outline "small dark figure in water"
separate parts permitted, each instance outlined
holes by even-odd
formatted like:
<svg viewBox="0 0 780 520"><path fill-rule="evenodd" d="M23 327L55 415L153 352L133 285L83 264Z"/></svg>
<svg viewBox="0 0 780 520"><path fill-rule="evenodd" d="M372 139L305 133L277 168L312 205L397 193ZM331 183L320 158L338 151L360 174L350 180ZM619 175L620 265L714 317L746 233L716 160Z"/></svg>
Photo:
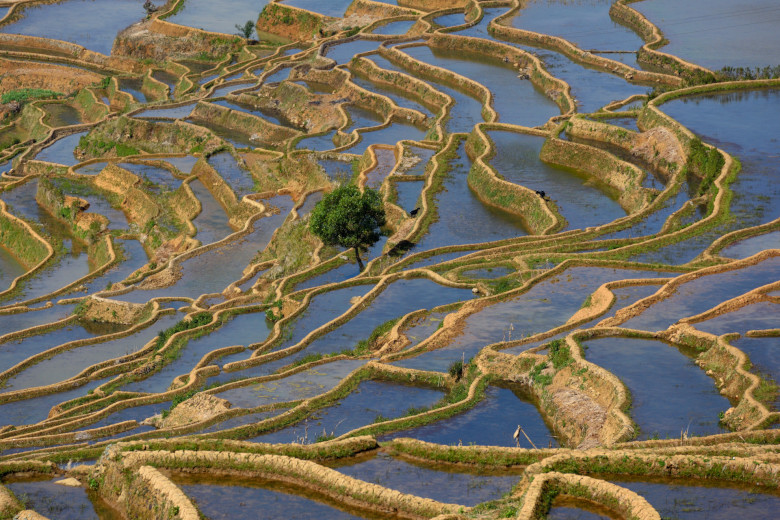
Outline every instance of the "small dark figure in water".
<svg viewBox="0 0 780 520"><path fill-rule="evenodd" d="M536 190L536 194L540 196L543 199L545 199L545 191L541 190Z"/></svg>
<svg viewBox="0 0 780 520"><path fill-rule="evenodd" d="M415 217L419 212L421 208L418 207L410 211L410 216Z"/></svg>

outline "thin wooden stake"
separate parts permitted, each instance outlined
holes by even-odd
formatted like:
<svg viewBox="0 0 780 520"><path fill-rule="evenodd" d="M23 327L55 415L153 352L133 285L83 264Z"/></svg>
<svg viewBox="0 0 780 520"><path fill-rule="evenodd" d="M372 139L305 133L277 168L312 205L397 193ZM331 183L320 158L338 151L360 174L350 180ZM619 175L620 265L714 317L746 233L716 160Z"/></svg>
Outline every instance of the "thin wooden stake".
<svg viewBox="0 0 780 520"><path fill-rule="evenodd" d="M533 447L534 449L538 449L536 445L532 442L530 438L521 427L519 427L521 432L522 432L525 437Z"/></svg>

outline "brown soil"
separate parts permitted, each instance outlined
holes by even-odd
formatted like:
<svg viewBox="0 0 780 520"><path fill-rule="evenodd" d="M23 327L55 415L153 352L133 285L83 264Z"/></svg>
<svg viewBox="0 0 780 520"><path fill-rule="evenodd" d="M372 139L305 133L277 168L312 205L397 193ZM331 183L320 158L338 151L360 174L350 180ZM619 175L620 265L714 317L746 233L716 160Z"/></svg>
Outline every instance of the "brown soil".
<svg viewBox="0 0 780 520"><path fill-rule="evenodd" d="M102 298L97 296L91 296L84 301L84 306L85 310L82 316L84 319L101 322L106 322L124 324L134 324L143 312L146 304L137 304Z"/></svg>
<svg viewBox="0 0 780 520"><path fill-rule="evenodd" d="M8 118L12 117L20 112L21 108L21 103L14 101L4 104L0 104L0 121L4 121L7 117Z"/></svg>
<svg viewBox="0 0 780 520"><path fill-rule="evenodd" d="M356 27L364 27L372 23L381 18L381 16L377 16L365 13L363 14L354 14L343 18L335 19L331 22L324 25L322 30L327 34L328 34L350 29Z"/></svg>
<svg viewBox="0 0 780 520"><path fill-rule="evenodd" d="M662 158L668 163L681 165L685 163L685 155L679 144L679 142L672 131L664 127L657 127L642 133L637 136L635 146L631 149L631 153L635 156L643 160L652 164L657 164Z"/></svg>
<svg viewBox="0 0 780 520"><path fill-rule="evenodd" d="M170 258L188 250L193 246L195 242L182 235L176 238L163 243L155 252L154 260L158 265L168 262ZM161 285L160 287L167 287L178 279L182 275L177 272L173 272L173 273L161 276L161 279L167 279L168 276L173 276L170 282L165 282L165 285ZM176 271L175 265L172 269ZM156 288L151 286L148 288Z"/></svg>
<svg viewBox="0 0 780 520"><path fill-rule="evenodd" d="M177 266L173 266L163 269L163 270L148 277L139 284L139 289L149 290L152 289L156 289L168 287L172 285L181 278L182 274L180 268Z"/></svg>
<svg viewBox="0 0 780 520"><path fill-rule="evenodd" d="M81 230L85 232L89 232L95 229L102 231L108 228L109 222L107 218L103 215L95 213L80 213L76 221L76 226Z"/></svg>
<svg viewBox="0 0 780 520"><path fill-rule="evenodd" d="M54 482L56 484L68 487L81 487L82 485L80 481L75 478L71 477Z"/></svg>
<svg viewBox="0 0 780 520"><path fill-rule="evenodd" d="M98 74L81 69L56 65L53 64L9 61L0 59L0 92L6 92L21 88L34 88L47 89L66 94L70 94L93 84L101 81L102 76Z"/></svg>
<svg viewBox="0 0 780 520"><path fill-rule="evenodd" d="M397 167L398 171L404 171L409 169L413 167L422 161L421 158L415 155L406 155L405 153L402 157Z"/></svg>
<svg viewBox="0 0 780 520"><path fill-rule="evenodd" d="M128 56L139 59L150 59L161 62L169 59L174 60L190 58L194 58L203 53L213 56L220 56L232 49L233 45L229 43L216 43L195 31L189 32L182 35L169 35L158 32L153 20L147 20L130 26L119 33L112 49L112 55Z"/></svg>
<svg viewBox="0 0 780 520"><path fill-rule="evenodd" d="M231 408L231 403L221 398L205 393L198 393L193 397L176 406L167 417L161 420L158 424L160 428L170 428L182 426L204 421L223 413Z"/></svg>
<svg viewBox="0 0 780 520"><path fill-rule="evenodd" d="M0 517L6 517L5 515L11 516L14 512L18 510L19 506L18 502L14 498L13 496L4 486L0 485Z"/></svg>
<svg viewBox="0 0 780 520"><path fill-rule="evenodd" d="M604 408L584 393L568 388L562 388L553 391L552 399L561 414L578 425L586 432L583 438L576 448L584 450L600 446L600 433L607 419L607 412Z"/></svg>
<svg viewBox="0 0 780 520"><path fill-rule="evenodd" d="M237 97L238 100L273 112L278 111L295 127L304 129L311 134L322 132L334 128L341 127L345 122L341 109L342 103L348 103L352 100L340 89L328 94L315 94L296 84L284 83L278 86L264 85L255 96L246 94Z"/></svg>

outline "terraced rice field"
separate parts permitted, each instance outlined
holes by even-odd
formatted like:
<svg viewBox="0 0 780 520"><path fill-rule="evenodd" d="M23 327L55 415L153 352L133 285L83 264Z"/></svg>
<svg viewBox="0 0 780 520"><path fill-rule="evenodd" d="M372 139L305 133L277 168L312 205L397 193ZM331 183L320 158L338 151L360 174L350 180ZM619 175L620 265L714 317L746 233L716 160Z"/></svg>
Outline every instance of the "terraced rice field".
<svg viewBox="0 0 780 520"><path fill-rule="evenodd" d="M235 1L172 0L163 5L117 0L0 0L0 519L499 518L772 518L780 496L778 380L780 368L780 83L778 9L772 2L559 0ZM386 221L377 239L362 243L359 263L351 250L322 241L309 226L331 191L349 184L378 193Z"/></svg>

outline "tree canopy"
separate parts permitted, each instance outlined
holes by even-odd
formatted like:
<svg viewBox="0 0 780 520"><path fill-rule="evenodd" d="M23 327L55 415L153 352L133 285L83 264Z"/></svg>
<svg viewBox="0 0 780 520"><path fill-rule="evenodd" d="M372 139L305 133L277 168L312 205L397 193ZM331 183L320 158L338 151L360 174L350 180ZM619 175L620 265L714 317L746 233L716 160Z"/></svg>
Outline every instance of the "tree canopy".
<svg viewBox="0 0 780 520"><path fill-rule="evenodd" d="M250 39L253 31L255 30L255 23L251 20L247 20L243 26L240 24L236 24L235 27L237 30L239 36L243 36L246 39Z"/></svg>
<svg viewBox="0 0 780 520"><path fill-rule="evenodd" d="M377 191L367 188L362 192L354 185L344 185L327 194L317 204L311 212L310 229L317 236L327 245L351 248L355 251L356 259L362 271L363 266L360 256L360 248L367 248L377 242L381 236L380 229L386 222L383 204L380 196Z"/></svg>

